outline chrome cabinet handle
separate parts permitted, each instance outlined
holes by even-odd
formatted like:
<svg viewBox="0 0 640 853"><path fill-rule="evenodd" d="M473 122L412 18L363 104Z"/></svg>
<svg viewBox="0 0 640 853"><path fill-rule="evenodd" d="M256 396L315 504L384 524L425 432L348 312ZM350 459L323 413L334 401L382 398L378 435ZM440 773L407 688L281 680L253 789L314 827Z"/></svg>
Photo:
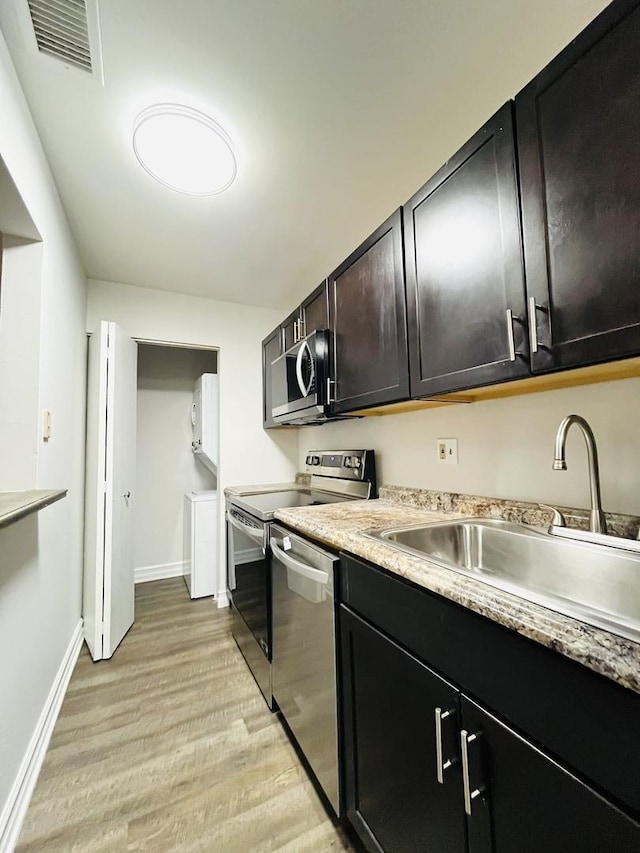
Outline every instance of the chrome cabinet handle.
<svg viewBox="0 0 640 853"><path fill-rule="evenodd" d="M442 731L442 721L456 714L454 710L442 711L441 707L435 707L435 725L436 747L436 772L437 780L440 784L444 784L444 771L450 767L455 763L456 759L447 759L445 762L443 756Z"/></svg>
<svg viewBox="0 0 640 853"><path fill-rule="evenodd" d="M301 315L299 319L299 327L298 325L299 332L299 340L301 340L305 337L306 333L306 325L304 316Z"/></svg>
<svg viewBox="0 0 640 853"><path fill-rule="evenodd" d="M461 744L462 767L464 799L465 811L467 815L472 816L472 801L482 793L484 789L483 784L472 790L469 775L469 767L468 746L478 740L478 735L474 733L470 735L466 730L461 730L460 734Z"/></svg>
<svg viewBox="0 0 640 853"><path fill-rule="evenodd" d="M538 347L537 326L535 297L529 297L529 315L530 341L531 353L538 353Z"/></svg>
<svg viewBox="0 0 640 853"><path fill-rule="evenodd" d="M511 309L506 309L507 330L508 338L509 356L509 360L513 362L516 360L516 356L514 339L513 328L513 314Z"/></svg>
<svg viewBox="0 0 640 853"><path fill-rule="evenodd" d="M326 396L327 396L326 402L329 404L335 402L335 398L332 398L331 393L331 385L334 384L335 386L335 380L328 377L327 380L327 392Z"/></svg>
<svg viewBox="0 0 640 853"><path fill-rule="evenodd" d="M293 339L294 344L298 342L299 340L299 336L298 325L299 321L296 319L293 323L293 335L294 341Z"/></svg>

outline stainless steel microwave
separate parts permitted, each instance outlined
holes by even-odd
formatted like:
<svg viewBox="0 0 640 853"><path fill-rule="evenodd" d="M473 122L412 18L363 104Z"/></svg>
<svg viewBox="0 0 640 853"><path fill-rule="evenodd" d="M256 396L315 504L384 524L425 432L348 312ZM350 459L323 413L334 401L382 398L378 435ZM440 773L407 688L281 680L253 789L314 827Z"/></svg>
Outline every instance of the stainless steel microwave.
<svg viewBox="0 0 640 853"><path fill-rule="evenodd" d="M277 423L288 424L304 424L323 423L328 419L329 341L329 331L321 330L310 334L272 362L270 371L271 383L272 417Z"/></svg>

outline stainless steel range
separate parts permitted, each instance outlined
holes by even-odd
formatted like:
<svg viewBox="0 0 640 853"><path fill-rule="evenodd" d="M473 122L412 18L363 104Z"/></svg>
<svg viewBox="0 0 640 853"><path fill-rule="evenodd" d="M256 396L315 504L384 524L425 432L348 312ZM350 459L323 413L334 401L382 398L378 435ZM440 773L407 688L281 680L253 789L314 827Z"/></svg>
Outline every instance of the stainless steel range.
<svg viewBox="0 0 640 853"><path fill-rule="evenodd" d="M346 450L340 451L314 451L307 453L306 462L312 473L310 487L296 490L277 490L228 498L227 506L227 580L232 616L232 633L269 707L273 709L272 672L272 593L270 540L274 514L278 509L331 503L341 501L374 498L376 494L375 459L373 450Z"/></svg>

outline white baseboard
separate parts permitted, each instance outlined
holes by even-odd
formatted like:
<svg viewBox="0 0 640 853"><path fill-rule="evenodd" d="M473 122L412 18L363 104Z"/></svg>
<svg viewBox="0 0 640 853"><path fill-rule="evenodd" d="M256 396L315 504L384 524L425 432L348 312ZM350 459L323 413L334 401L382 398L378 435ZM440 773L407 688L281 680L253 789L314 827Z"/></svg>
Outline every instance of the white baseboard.
<svg viewBox="0 0 640 853"><path fill-rule="evenodd" d="M218 609L229 607L230 604L228 594L226 590L218 592L215 598Z"/></svg>
<svg viewBox="0 0 640 853"><path fill-rule="evenodd" d="M24 756L8 798L0 814L0 853L12 853L17 843L22 826L63 700L84 639L83 622L79 620L70 641Z"/></svg>
<svg viewBox="0 0 640 853"><path fill-rule="evenodd" d="M135 568L134 577L135 584L175 577L183 576L185 567L185 563L182 561L139 567Z"/></svg>

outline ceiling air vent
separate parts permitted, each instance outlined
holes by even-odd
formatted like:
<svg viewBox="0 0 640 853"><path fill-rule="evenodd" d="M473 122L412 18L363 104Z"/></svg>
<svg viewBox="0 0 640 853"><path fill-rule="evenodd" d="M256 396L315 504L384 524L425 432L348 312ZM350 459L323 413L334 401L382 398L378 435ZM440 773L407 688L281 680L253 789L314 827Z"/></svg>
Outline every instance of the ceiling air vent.
<svg viewBox="0 0 640 853"><path fill-rule="evenodd" d="M66 65L77 68L102 79L102 71L97 0L27 0L37 46L39 51L62 62Z"/></svg>

